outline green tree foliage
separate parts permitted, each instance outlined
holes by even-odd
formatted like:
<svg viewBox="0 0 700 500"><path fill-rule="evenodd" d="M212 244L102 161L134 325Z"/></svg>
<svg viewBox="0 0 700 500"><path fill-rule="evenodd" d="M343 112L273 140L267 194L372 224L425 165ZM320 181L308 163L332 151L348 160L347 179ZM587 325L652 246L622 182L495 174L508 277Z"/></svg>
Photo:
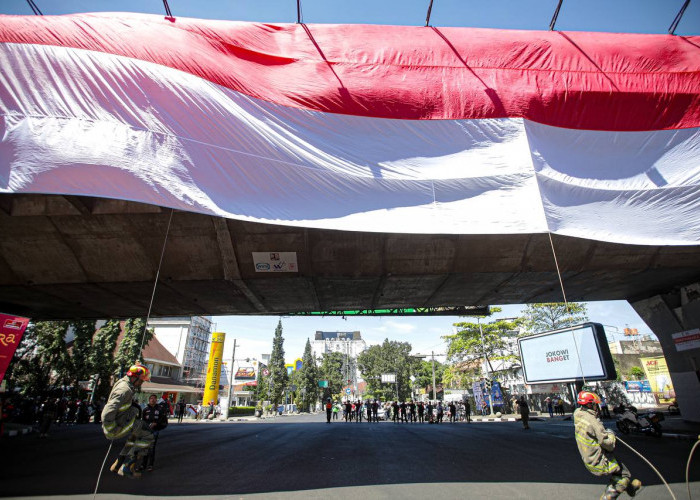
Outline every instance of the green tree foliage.
<svg viewBox="0 0 700 500"><path fill-rule="evenodd" d="M432 400L432 389L433 381L432 377L433 371L433 363L431 358L427 360L420 360L417 364L414 374L416 379L413 385L416 388L425 389ZM438 388L442 386L446 372L447 366L437 361L434 362L435 372L435 384Z"/></svg>
<svg viewBox="0 0 700 500"><path fill-rule="evenodd" d="M144 318L127 319L124 324L124 335L114 360L114 374L118 377L123 376L132 364L136 362L142 362L142 351L152 338L154 334L154 330L145 328L146 323Z"/></svg>
<svg viewBox="0 0 700 500"><path fill-rule="evenodd" d="M94 394L94 398L107 397L112 384L111 377L115 370L114 361L114 352L116 347L116 343L120 332L120 322L117 320L110 320L97 331L93 338L92 348L88 358L88 363L94 374L98 376L97 383L97 387Z"/></svg>
<svg viewBox="0 0 700 500"><path fill-rule="evenodd" d="M301 398L301 403L300 408L304 411L309 411L311 407L315 404L318 399L319 394L318 379L318 369L312 351L310 342L307 338L307 341L302 359L302 367L297 376Z"/></svg>
<svg viewBox="0 0 700 500"><path fill-rule="evenodd" d="M347 383L346 377L343 370L345 363L345 357L341 352L322 353L321 363L319 371L319 380L328 380L328 387L323 389L322 399L325 400L329 397L333 399L337 399L341 397L342 389Z"/></svg>
<svg viewBox="0 0 700 500"><path fill-rule="evenodd" d="M79 381L89 380L92 375L95 371L94 365L91 365L90 360L92 349L93 337L95 334L95 320L70 321L74 336L71 351L70 350L72 367L71 375L76 392L79 391Z"/></svg>
<svg viewBox="0 0 700 500"><path fill-rule="evenodd" d="M61 320L52 322L44 322L30 323L13 358L13 369L8 378L8 386L13 388L17 387L22 394L29 396L42 396L54 389L59 389L71 383L71 363L65 340L69 323Z"/></svg>
<svg viewBox="0 0 700 500"><path fill-rule="evenodd" d="M497 319L490 322L462 322L453 324L459 330L453 335L442 336L448 343L447 353L449 361L460 362L468 359L483 358L485 354L487 362L494 359L515 360L519 358L511 345L506 340L508 332L517 331L522 323L522 317L513 319Z"/></svg>
<svg viewBox="0 0 700 500"><path fill-rule="evenodd" d="M376 396L384 400L395 399L397 391L399 400L411 399L411 382L409 377L417 371L420 364L418 359L410 356L411 344L407 342L390 341L386 339L381 345L371 346L358 356L357 362L363 377L366 381L369 391ZM396 373L396 384L381 384L381 374Z"/></svg>
<svg viewBox="0 0 700 500"><path fill-rule="evenodd" d="M645 378L645 374L644 369L638 366L632 366L629 370L628 374L630 379L633 380L641 380Z"/></svg>
<svg viewBox="0 0 700 500"><path fill-rule="evenodd" d="M287 371L285 367L284 355L285 355L283 346L284 340L282 334L283 332L281 320L279 320L274 336L269 368L271 380L271 389L270 400L274 407L282 403L284 393L287 386L288 378Z"/></svg>
<svg viewBox="0 0 700 500"><path fill-rule="evenodd" d="M569 302L567 307L565 303L542 303L528 304L526 308L523 312L525 320L524 325L527 330L531 333L538 333L576 325L588 321L587 308L585 303L581 303Z"/></svg>
<svg viewBox="0 0 700 500"><path fill-rule="evenodd" d="M263 374L264 370L268 369L267 365L263 363L260 363L257 374L256 379L257 385L256 383L254 394L255 401L262 401L267 400L268 396L267 397L268 378Z"/></svg>

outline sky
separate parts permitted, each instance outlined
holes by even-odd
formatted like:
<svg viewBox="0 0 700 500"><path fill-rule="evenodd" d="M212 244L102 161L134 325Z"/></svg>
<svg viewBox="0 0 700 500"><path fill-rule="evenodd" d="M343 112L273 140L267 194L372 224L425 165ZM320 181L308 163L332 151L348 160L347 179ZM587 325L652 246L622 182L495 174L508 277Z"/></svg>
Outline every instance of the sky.
<svg viewBox="0 0 700 500"><path fill-rule="evenodd" d="M411 342L414 354L445 353L445 344L441 337L453 333L453 323L465 320L458 317L368 317L343 319L339 317L282 317L286 361L291 362L302 355L307 338L313 339L315 331L360 331L368 345L380 343L386 338ZM565 0L556 23L556 30L643 33L665 34L685 0ZM469 2L465 0L434 0L430 23L434 26L448 26L535 30L547 30L559 0L493 0L486 2ZM429 0L301 0L302 22L327 24L344 23L424 26ZM174 16L213 19L278 23L292 23L297 21L297 0L257 0L213 1L169 0L168 4ZM261 354L271 352L273 334L280 318L276 316L213 317L217 331L226 332L224 359L231 359L234 338L237 344L236 358L260 358ZM162 0L33 0L45 16L84 12L137 12L164 15L165 11ZM604 324L610 339L620 339L624 327L637 328L640 334L652 333L626 301L588 303L589 320ZM675 33L679 35L700 35L700 1L690 3ZM32 15L32 10L26 0L1 0L0 14ZM524 305L509 305L493 317L513 317L519 315Z"/></svg>

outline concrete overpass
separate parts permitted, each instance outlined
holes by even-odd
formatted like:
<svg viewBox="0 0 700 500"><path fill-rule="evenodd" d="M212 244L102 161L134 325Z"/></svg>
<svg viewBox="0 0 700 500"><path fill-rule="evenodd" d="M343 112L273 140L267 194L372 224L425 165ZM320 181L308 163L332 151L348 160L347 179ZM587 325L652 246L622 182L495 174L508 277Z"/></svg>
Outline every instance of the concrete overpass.
<svg viewBox="0 0 700 500"><path fill-rule="evenodd" d="M549 235L419 235L330 231L251 223L183 212L174 212L151 316L207 314L214 315L257 314L408 307L468 306L563 301ZM116 200L71 196L2 194L0 200L0 310L39 319L129 317L146 315L171 210L166 208ZM662 342L684 413L700 421L700 403L693 400L700 390L700 357L697 349L677 351L670 334L700 327L700 246L637 246L552 236L567 296L569 301L628 300ZM295 252L298 266L297 272L257 272L252 252Z"/></svg>

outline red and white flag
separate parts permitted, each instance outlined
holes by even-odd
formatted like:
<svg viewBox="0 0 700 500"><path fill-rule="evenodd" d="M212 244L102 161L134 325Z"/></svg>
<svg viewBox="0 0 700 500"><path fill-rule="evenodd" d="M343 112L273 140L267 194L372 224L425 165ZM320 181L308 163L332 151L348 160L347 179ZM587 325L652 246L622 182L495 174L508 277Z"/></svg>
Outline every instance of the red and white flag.
<svg viewBox="0 0 700 500"><path fill-rule="evenodd" d="M131 14L88 14L61 16L0 16L0 192L84 195L129 200L252 221L332 229L405 233L482 234L553 233L612 242L673 245L700 244L700 37L654 35L385 26L276 24L213 21Z"/></svg>

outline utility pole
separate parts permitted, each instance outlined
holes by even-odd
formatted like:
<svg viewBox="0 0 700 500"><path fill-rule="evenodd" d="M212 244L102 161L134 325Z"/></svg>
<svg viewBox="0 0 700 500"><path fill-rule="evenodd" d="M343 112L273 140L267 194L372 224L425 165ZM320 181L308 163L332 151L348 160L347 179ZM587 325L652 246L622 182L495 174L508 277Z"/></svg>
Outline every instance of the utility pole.
<svg viewBox="0 0 700 500"><path fill-rule="evenodd" d="M435 367L435 362L434 351L431 351L432 363L432 377L433 401L436 401L436 388Z"/></svg>
<svg viewBox="0 0 700 500"><path fill-rule="evenodd" d="M482 351L486 362L484 366L486 373L487 379L490 379L490 374L489 369L490 362L487 357L482 327L480 323L480 317L477 317L478 324L481 338L482 346ZM493 414L493 408L491 400L491 391L490 384L488 384L486 397L488 402L489 410L489 414Z"/></svg>
<svg viewBox="0 0 700 500"><path fill-rule="evenodd" d="M232 394L234 383L235 376L234 373L235 351L236 351L237 343L236 339L234 339L233 352L232 351L231 365L229 377L228 405L226 412L228 418L229 409L232 405Z"/></svg>

